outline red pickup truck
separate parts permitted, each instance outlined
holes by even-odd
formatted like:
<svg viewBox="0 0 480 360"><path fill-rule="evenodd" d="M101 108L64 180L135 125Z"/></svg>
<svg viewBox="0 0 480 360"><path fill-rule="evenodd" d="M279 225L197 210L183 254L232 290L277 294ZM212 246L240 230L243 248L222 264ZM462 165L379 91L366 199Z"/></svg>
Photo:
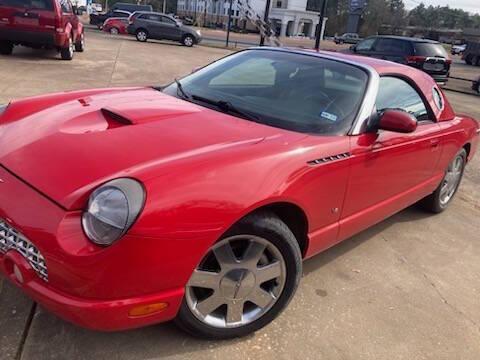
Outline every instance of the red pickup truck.
<svg viewBox="0 0 480 360"><path fill-rule="evenodd" d="M82 24L74 13L72 5L69 0L0 0L0 54L7 55L12 53L14 46L20 45L37 48L57 49L60 53L63 60L72 60L75 51L82 52L85 48L84 28Z"/></svg>

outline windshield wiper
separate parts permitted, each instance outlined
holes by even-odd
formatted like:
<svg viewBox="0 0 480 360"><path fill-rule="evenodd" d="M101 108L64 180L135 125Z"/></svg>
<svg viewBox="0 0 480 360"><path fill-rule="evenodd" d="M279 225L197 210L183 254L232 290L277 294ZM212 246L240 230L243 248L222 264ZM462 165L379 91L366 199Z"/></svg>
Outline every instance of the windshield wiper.
<svg viewBox="0 0 480 360"><path fill-rule="evenodd" d="M255 115L250 113L236 107L231 103L227 101L221 100L215 100L196 95L191 95L191 99L205 103L213 105L225 112L234 113L242 117L259 123L260 119Z"/></svg>
<svg viewBox="0 0 480 360"><path fill-rule="evenodd" d="M177 94L180 93L182 98L189 100L191 99L191 96L187 94L183 88L183 87L180 81L176 78L174 80L177 86Z"/></svg>

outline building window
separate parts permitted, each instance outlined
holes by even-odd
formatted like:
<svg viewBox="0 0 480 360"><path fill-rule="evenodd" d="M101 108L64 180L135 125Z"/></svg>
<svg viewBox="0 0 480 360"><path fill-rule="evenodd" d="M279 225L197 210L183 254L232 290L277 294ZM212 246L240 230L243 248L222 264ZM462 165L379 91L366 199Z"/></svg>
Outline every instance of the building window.
<svg viewBox="0 0 480 360"><path fill-rule="evenodd" d="M282 6L282 1L281 0L277 0L276 5L277 8L281 8Z"/></svg>

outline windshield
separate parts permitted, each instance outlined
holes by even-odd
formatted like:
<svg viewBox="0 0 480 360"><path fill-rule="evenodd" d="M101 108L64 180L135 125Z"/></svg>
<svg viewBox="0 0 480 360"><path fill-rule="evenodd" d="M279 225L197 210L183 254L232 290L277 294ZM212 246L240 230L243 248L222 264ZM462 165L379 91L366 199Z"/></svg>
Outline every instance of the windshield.
<svg viewBox="0 0 480 360"><path fill-rule="evenodd" d="M182 98L219 111L228 112L235 110L235 115L268 125L300 132L323 134L344 134L349 130L362 102L368 80L368 74L361 69L351 65L314 56L271 50L247 50L222 59L182 79L180 89L175 82L164 89L165 93Z"/></svg>
<svg viewBox="0 0 480 360"><path fill-rule="evenodd" d="M16 7L29 9L46 10L53 10L53 4L51 0L0 0L0 6L11 7Z"/></svg>

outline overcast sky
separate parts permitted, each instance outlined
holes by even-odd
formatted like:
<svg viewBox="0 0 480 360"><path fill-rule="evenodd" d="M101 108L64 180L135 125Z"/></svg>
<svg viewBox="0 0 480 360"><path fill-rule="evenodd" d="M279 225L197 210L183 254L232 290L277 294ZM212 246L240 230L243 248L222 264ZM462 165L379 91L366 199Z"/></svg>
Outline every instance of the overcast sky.
<svg viewBox="0 0 480 360"><path fill-rule="evenodd" d="M453 1L449 0L424 0L423 2L426 6L431 5L438 6L436 5L444 6L448 5L452 8L460 8L467 11L474 13L480 13L480 0L457 0ZM404 0L407 7L409 9L416 7L423 0L408 0Z"/></svg>

